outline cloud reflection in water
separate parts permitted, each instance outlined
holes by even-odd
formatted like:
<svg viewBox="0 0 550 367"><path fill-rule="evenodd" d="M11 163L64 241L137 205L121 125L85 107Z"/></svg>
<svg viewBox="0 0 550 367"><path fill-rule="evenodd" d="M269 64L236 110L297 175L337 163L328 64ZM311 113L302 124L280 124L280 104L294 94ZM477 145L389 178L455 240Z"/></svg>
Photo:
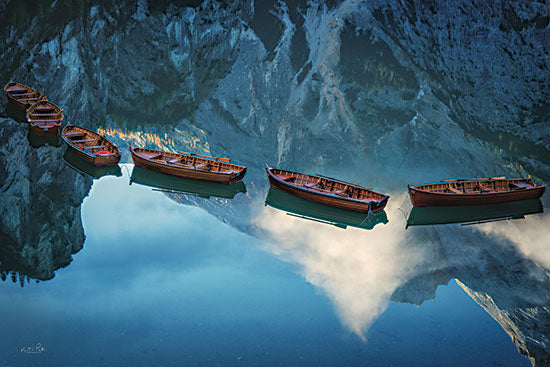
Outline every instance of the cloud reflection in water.
<svg viewBox="0 0 550 367"><path fill-rule="evenodd" d="M489 223L478 226L479 230L490 235L495 235L508 240L514 244L524 256L534 261L541 266L550 269L550 215L546 212L545 214L528 216L521 220L509 221L506 226L501 223Z"/></svg>
<svg viewBox="0 0 550 367"><path fill-rule="evenodd" d="M351 227L344 230L328 225L290 216L283 212L267 206L257 207L255 225L264 230L271 241L266 245L269 252L282 259L300 265L300 271L307 281L323 290L335 304L339 316L344 324L362 338L375 319L384 312L392 294L397 287L410 277L416 266L422 262L423 254L417 247L411 246L407 239L403 221L399 220L402 216L398 209L398 203L404 202L404 196L393 196L386 210L388 218L395 218L385 225L379 226L370 231Z"/></svg>

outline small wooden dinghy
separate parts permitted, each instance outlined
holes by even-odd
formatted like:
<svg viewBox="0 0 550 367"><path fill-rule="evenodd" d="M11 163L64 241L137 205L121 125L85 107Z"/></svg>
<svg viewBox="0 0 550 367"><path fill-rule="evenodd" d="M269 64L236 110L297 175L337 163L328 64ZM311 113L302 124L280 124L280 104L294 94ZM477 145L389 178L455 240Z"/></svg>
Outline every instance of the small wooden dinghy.
<svg viewBox="0 0 550 367"><path fill-rule="evenodd" d="M218 158L189 153L179 153L135 147L130 146L131 155L136 166L162 173L180 177L204 181L231 184L240 181L244 176L246 172L246 167L229 163L231 161L226 158Z"/></svg>
<svg viewBox="0 0 550 367"><path fill-rule="evenodd" d="M408 190L412 203L415 207L434 206L477 205L493 204L513 201L539 198L544 193L545 185L537 185L529 178L523 178L507 179L504 177L488 178L460 179L447 180L435 183L413 186L408 185Z"/></svg>
<svg viewBox="0 0 550 367"><path fill-rule="evenodd" d="M131 174L130 185L133 183L150 187L155 191L172 194L179 194L190 195L205 198L209 198L214 197L218 198L231 199L239 193L246 193L246 187L242 180L231 185L227 185L219 183L210 182L206 182L183 178L160 173L136 166L134 166Z"/></svg>
<svg viewBox="0 0 550 367"><path fill-rule="evenodd" d="M37 135L57 135L63 119L63 114L61 108L46 100L40 100L28 108L26 112L26 118L31 127L31 132Z"/></svg>
<svg viewBox="0 0 550 367"><path fill-rule="evenodd" d="M527 215L542 213L543 207L540 199L530 199L528 200L523 200L496 204L482 205L452 206L413 207L409 215L406 228L415 226L449 224L462 223L462 225L475 224L506 220L522 219Z"/></svg>
<svg viewBox="0 0 550 367"><path fill-rule="evenodd" d="M121 156L117 146L105 137L93 131L75 125L69 124L62 129L62 138L70 149L83 160L95 166L105 166L118 164Z"/></svg>
<svg viewBox="0 0 550 367"><path fill-rule="evenodd" d="M304 200L273 188L270 188L266 199L264 203L278 210L284 211L287 215L302 219L330 225L340 228L345 229L350 226L367 230L373 229L376 225L380 223L384 224L388 223L387 215L383 210L374 214L366 214L332 207Z"/></svg>
<svg viewBox="0 0 550 367"><path fill-rule="evenodd" d="M381 194L360 186L328 177L312 175L291 171L276 168L272 168L265 166L270 185L275 188L302 199L337 208L364 213L375 213L383 210L388 201L389 196Z"/></svg>
<svg viewBox="0 0 550 367"><path fill-rule="evenodd" d="M45 95L32 88L16 82L11 81L4 86L4 91L9 101L15 106L20 109L24 110L28 108L33 104L47 97Z"/></svg>

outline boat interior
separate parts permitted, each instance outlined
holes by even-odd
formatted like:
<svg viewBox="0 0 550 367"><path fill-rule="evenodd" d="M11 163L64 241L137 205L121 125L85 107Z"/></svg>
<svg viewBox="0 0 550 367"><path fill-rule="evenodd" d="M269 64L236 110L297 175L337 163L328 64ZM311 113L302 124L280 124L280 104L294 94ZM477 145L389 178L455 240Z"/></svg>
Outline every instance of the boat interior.
<svg viewBox="0 0 550 367"><path fill-rule="evenodd" d="M30 122L36 125L41 126L51 126L59 124L62 119L62 112L60 108L51 103L47 101L39 101L30 107L27 111Z"/></svg>
<svg viewBox="0 0 550 367"><path fill-rule="evenodd" d="M535 187L534 183L529 179L520 178L516 179L506 179L502 177L497 178L474 180L454 180L444 181L437 183L414 186L415 189L429 192L438 193L467 194L494 193L523 190Z"/></svg>
<svg viewBox="0 0 550 367"><path fill-rule="evenodd" d="M208 172L219 173L224 173L228 174L241 172L244 168L244 167L228 163L213 159L202 158L202 157L195 155L160 151L141 148L134 148L134 152L139 156L150 161L157 163L167 164L171 166L182 168L194 169Z"/></svg>
<svg viewBox="0 0 550 367"><path fill-rule="evenodd" d="M21 85L17 83L13 83L6 87L5 91L19 102L27 104L32 104L36 102L44 97L41 93L31 88Z"/></svg>
<svg viewBox="0 0 550 367"><path fill-rule="evenodd" d="M118 153L118 149L104 137L94 132L74 126L72 126L63 132L63 136L67 139L69 143L89 153L107 155L108 154L114 154Z"/></svg>
<svg viewBox="0 0 550 367"><path fill-rule="evenodd" d="M348 198L367 202L374 201L378 201L384 199L386 196L356 185L349 183L332 179L295 172L272 168L271 172L280 179L294 186L296 186L324 194L332 194L344 198Z"/></svg>

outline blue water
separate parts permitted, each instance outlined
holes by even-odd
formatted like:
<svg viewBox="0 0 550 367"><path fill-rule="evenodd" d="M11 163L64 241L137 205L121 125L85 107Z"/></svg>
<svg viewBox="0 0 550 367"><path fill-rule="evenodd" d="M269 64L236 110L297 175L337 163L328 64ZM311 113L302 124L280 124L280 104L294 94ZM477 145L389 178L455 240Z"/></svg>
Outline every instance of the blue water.
<svg viewBox="0 0 550 367"><path fill-rule="evenodd" d="M293 249L274 250L270 241L248 235L221 221L201 208L177 203L162 193L140 185L129 185L128 169L123 169L123 177L105 177L94 181L91 191L82 204L82 218L86 235L85 247L74 256L70 265L57 271L54 279L37 283L32 280L23 287L8 280L0 284L0 308L4 338L0 346L0 365L11 366L411 366L530 366L529 361L519 353L512 341L499 324L452 280L447 285L439 286L434 300L427 300L419 306L386 300L375 291L372 321L360 323L360 332L353 331L353 318L346 318L346 297L338 297L338 289L346 289L346 282L335 287L328 272L324 280L305 262L293 261ZM38 342L45 350L35 354L21 352L22 347L35 347ZM370 235L388 229L389 225L379 225L371 232L358 230L353 233ZM358 253L370 257L377 246L362 245ZM366 298L357 302L369 301L370 289L364 289ZM333 229L339 236L352 230ZM379 267L393 269L396 264L383 264ZM304 227L323 225L305 222ZM324 255L330 257L331 246Z"/></svg>

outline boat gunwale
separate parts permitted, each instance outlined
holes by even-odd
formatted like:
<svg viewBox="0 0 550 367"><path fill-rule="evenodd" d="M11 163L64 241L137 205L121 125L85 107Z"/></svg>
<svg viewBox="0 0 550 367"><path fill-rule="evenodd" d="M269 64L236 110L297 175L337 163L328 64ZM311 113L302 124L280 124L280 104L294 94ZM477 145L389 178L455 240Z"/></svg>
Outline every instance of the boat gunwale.
<svg viewBox="0 0 550 367"><path fill-rule="evenodd" d="M351 184L351 185L366 191L375 193L384 196L382 199L370 201L360 200L352 198L348 198L339 196L331 193L323 193L300 186L293 185L277 177L271 170L275 168L271 167L265 165L265 166L269 176L270 177L283 185L297 189L301 191L325 197L337 199L339 200L352 202L370 206L374 203L382 203L389 199L389 195L382 194L368 189L356 184ZM323 178L318 176L301 173L299 172L276 168L279 170L289 172L306 175L310 177ZM327 180L335 182L339 182L336 180L325 178Z"/></svg>

